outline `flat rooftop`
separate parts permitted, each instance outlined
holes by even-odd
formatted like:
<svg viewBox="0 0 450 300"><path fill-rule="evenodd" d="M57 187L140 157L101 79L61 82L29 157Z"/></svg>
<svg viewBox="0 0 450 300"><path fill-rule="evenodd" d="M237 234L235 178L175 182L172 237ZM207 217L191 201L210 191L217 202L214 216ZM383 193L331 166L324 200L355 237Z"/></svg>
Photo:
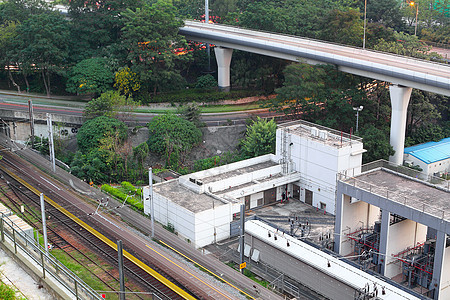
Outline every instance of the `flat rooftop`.
<svg viewBox="0 0 450 300"><path fill-rule="evenodd" d="M286 176L286 178L290 178L290 176L287 176L280 173L275 173L277 174L272 174L272 176L268 176L261 178L235 186L218 191L215 192L215 194L223 194L227 193L246 188L252 186L267 182L272 180L275 179L284 178L282 177Z"/></svg>
<svg viewBox="0 0 450 300"><path fill-rule="evenodd" d="M306 137L336 148L339 148L349 146L353 143L362 143L362 138L346 133L316 124L301 120L295 121L279 125L278 128L284 130L288 131L288 132L302 137Z"/></svg>
<svg viewBox="0 0 450 300"><path fill-rule="evenodd" d="M215 182L222 180L240 175L245 174L275 166L279 165L277 163L270 160L267 161L248 166L224 172L220 174L209 176L205 176L201 178L197 178L200 179L205 184Z"/></svg>
<svg viewBox="0 0 450 300"><path fill-rule="evenodd" d="M421 181L410 178L404 175L399 175L395 173L381 168L376 170L367 172L357 176L342 181L348 184L370 191L375 194L386 197L390 200L404 204L420 211L423 211L438 218L443 218L448 221L450 220L450 192L440 189Z"/></svg>
<svg viewBox="0 0 450 300"><path fill-rule="evenodd" d="M194 213L196 213L210 209L211 208L220 206L225 204L221 201L216 199L203 193L199 194L179 184L178 180L173 180L153 185L153 191L169 199L174 203Z"/></svg>

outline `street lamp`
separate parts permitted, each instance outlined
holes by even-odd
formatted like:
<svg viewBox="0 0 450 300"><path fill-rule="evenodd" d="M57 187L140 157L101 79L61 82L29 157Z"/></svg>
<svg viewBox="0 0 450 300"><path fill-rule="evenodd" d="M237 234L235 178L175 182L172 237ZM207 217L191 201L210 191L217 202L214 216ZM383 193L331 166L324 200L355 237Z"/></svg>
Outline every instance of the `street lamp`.
<svg viewBox="0 0 450 300"><path fill-rule="evenodd" d="M415 34L413 35L417 35L417 31L418 17L418 3L414 2L415 1L410 1L410 6L415 6L416 8L415 26Z"/></svg>
<svg viewBox="0 0 450 300"><path fill-rule="evenodd" d="M356 128L355 132L358 132L359 115L359 112L363 110L363 106L358 106L360 107L353 107L353 110L357 111L356 112L356 118L357 116L356 123Z"/></svg>
<svg viewBox="0 0 450 300"><path fill-rule="evenodd" d="M365 0L364 13L364 25L363 42L363 49L365 49L366 33L366 20L367 4L367 0Z"/></svg>

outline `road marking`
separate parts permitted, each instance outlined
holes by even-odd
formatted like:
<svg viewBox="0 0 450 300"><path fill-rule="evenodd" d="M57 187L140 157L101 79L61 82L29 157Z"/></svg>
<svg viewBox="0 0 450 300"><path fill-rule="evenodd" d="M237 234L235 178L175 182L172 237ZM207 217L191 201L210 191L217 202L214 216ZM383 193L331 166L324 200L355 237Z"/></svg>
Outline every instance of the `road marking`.
<svg viewBox="0 0 450 300"><path fill-rule="evenodd" d="M61 190L61 189L46 179L41 176L39 177L54 187L59 190Z"/></svg>
<svg viewBox="0 0 450 300"><path fill-rule="evenodd" d="M218 290L209 284L199 278L182 267L176 263L152 248L147 244L146 245L147 247L164 258L168 261L170 262L184 271L188 274L195 278L207 286L208 286L212 289L226 298L231 300L233 298L230 298L222 293Z"/></svg>

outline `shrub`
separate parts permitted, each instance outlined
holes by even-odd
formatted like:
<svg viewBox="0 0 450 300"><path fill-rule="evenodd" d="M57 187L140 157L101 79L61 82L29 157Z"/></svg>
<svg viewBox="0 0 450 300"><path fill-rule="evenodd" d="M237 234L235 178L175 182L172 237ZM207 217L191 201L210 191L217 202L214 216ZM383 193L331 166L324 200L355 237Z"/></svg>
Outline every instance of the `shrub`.
<svg viewBox="0 0 450 300"><path fill-rule="evenodd" d="M204 75L197 78L197 82L196 83L195 88L200 89L212 89L216 88L218 84L214 77L210 74L206 74L208 75Z"/></svg>
<svg viewBox="0 0 450 300"><path fill-rule="evenodd" d="M143 203L134 197L128 197L127 199L127 194L123 192L119 189L114 188L107 184L103 184L101 187L101 190L123 201L126 199L127 204L128 204L137 209L141 211L143 211ZM128 184L132 186L132 185L128 183L124 184L129 188ZM124 183L123 181L122 186L122 188Z"/></svg>

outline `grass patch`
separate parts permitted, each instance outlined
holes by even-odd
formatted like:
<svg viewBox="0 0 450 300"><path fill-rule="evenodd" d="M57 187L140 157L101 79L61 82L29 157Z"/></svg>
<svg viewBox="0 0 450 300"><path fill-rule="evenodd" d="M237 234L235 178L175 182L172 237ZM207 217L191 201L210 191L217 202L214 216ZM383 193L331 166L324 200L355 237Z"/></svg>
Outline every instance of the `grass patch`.
<svg viewBox="0 0 450 300"><path fill-rule="evenodd" d="M81 279L94 290L110 290L110 288L101 281L101 280L94 276L86 268L70 257L62 250L56 249L51 251L52 255ZM76 260L80 261L87 260L84 256L79 253L72 252L72 256L74 256ZM103 270L94 265L90 267L92 272L96 275L99 271L103 273ZM93 260L98 260L93 253L87 253ZM108 283L111 285L118 284L114 281ZM109 269L113 269L110 266Z"/></svg>
<svg viewBox="0 0 450 300"><path fill-rule="evenodd" d="M19 296L15 295L18 293L14 288L9 286L1 281L0 282L0 299L5 300L25 300L26 298Z"/></svg>
<svg viewBox="0 0 450 300"><path fill-rule="evenodd" d="M261 279L260 279L252 272L246 268L243 270L243 274L257 283L262 286L266 288L267 288L270 283L268 281ZM233 262L228 262L225 264L232 268L237 270L237 264Z"/></svg>

